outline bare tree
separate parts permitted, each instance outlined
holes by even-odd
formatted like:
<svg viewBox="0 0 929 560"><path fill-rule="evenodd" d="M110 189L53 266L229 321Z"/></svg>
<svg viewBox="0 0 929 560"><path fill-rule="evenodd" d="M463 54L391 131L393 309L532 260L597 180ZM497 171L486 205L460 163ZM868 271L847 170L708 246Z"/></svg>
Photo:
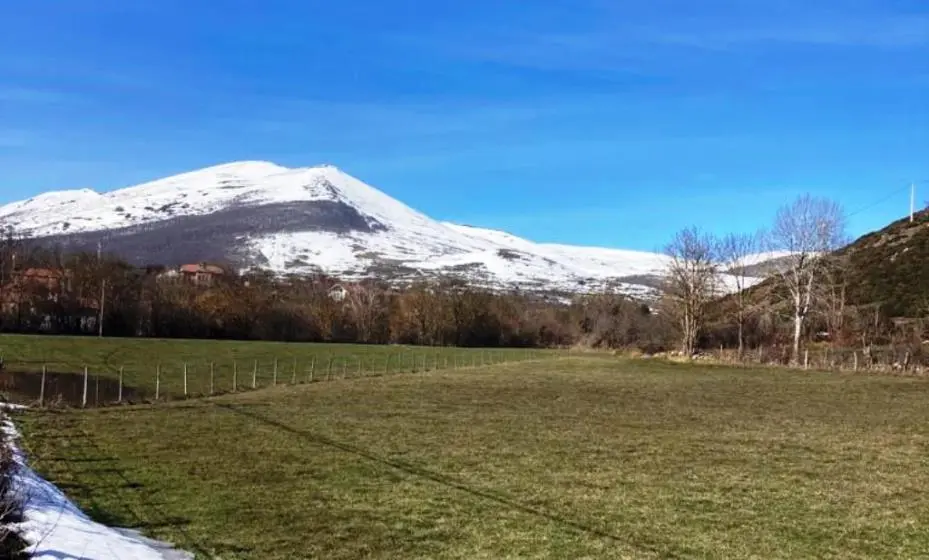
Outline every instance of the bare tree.
<svg viewBox="0 0 929 560"><path fill-rule="evenodd" d="M818 307L826 326L829 338L833 344L841 346L845 345L847 328L851 322L851 309L847 302L849 261L845 257L833 256L825 258L822 269L822 280L813 296L815 301L819 301Z"/></svg>
<svg viewBox="0 0 929 560"><path fill-rule="evenodd" d="M786 258L775 260L775 275L782 281L789 293L793 307L794 325L792 359L795 364L799 362L801 336L805 320L813 306L818 282L822 278L826 262L822 257L839 248L845 241L846 219L842 207L832 200L803 195L790 204L782 207L778 210L768 241L772 250L787 252Z"/></svg>
<svg viewBox="0 0 929 560"><path fill-rule="evenodd" d="M382 291L373 286L358 285L349 295L348 299L355 327L358 340L367 343L380 343L387 337L387 303Z"/></svg>
<svg viewBox="0 0 929 560"><path fill-rule="evenodd" d="M761 235L758 233L728 234L720 240L718 250L720 262L729 276L735 280L737 294L735 294L736 310L735 316L738 332L738 357L742 357L744 350L744 333L746 318L746 296L745 291L748 287L748 267L752 264L749 260L751 256L759 252Z"/></svg>
<svg viewBox="0 0 929 560"><path fill-rule="evenodd" d="M682 339L681 348L684 355L690 356L694 353L705 316L706 306L719 290L718 267L715 256L717 244L709 234L701 232L696 228L690 228L679 231L665 249L666 256L670 257L666 274L665 299L669 305L669 309L679 321L682 331Z"/></svg>
<svg viewBox="0 0 929 560"><path fill-rule="evenodd" d="M21 325L22 317L22 297L23 291L19 283L18 273L28 266L31 259L30 248L26 243L27 239L23 234L14 230L12 225L0 226L0 273L0 302L5 302L14 307L16 316L15 324L18 329ZM0 309L1 316L4 310ZM5 292L8 290L13 293Z"/></svg>
<svg viewBox="0 0 929 560"><path fill-rule="evenodd" d="M4 291L12 281L13 277L13 266L15 249L12 225L7 228L0 225L0 258L0 315L2 315L2 307L6 300L6 295Z"/></svg>

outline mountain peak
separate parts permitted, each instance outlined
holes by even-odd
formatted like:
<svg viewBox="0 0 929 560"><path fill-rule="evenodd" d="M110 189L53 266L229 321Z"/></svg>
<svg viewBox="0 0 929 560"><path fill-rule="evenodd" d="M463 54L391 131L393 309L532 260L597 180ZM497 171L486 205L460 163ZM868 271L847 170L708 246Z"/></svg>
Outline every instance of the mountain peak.
<svg viewBox="0 0 929 560"><path fill-rule="evenodd" d="M274 162L262 160L243 160L228 162L206 167L189 173L207 174L211 173L224 174L265 175L316 170L324 170L341 171L337 166L327 163L318 164L309 166L291 167L287 167Z"/></svg>
<svg viewBox="0 0 929 560"><path fill-rule="evenodd" d="M653 253L541 244L501 231L439 222L330 164L290 168L271 162L250 160L225 163L101 194L88 190L51 193L0 208L3 223L28 236L78 250L94 250L102 240L108 250L137 264L158 263L171 266L193 262L227 260L245 268L257 266L282 274L323 272L347 279L373 277L398 282L450 276L494 288L552 292L590 291L619 282L627 294L648 293L649 279L663 272L665 257Z"/></svg>
<svg viewBox="0 0 929 560"><path fill-rule="evenodd" d="M285 167L269 161L255 160L244 160L223 163L183 173L175 177L182 177L190 175L234 175L257 176L265 176L288 171L290 170Z"/></svg>

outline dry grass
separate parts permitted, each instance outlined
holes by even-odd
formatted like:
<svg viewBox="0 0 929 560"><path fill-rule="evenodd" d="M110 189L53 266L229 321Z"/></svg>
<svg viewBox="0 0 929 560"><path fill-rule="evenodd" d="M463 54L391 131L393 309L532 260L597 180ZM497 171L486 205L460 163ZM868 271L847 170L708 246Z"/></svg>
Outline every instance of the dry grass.
<svg viewBox="0 0 929 560"><path fill-rule="evenodd" d="M209 557L236 558L876 558L908 558L929 556L929 383L919 379L742 369L596 358L575 359L453 372L365 379L276 389L167 406L28 414L22 418L28 447L39 467L97 517L112 523L136 526Z"/></svg>

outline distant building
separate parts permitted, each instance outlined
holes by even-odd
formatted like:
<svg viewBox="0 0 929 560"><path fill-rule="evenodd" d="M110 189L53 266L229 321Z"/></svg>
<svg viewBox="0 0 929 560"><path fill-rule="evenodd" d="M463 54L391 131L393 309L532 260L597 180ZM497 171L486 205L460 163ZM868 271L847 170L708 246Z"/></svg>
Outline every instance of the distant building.
<svg viewBox="0 0 929 560"><path fill-rule="evenodd" d="M329 289L328 294L333 301L340 302L344 301L348 295L348 291L342 284L337 284Z"/></svg>
<svg viewBox="0 0 929 560"><path fill-rule="evenodd" d="M45 268L30 268L14 273L10 282L3 286L0 295L0 306L5 313L15 313L21 304L27 301L34 301L36 297L50 301L58 301L63 291L70 290L72 274L68 271Z"/></svg>
<svg viewBox="0 0 929 560"><path fill-rule="evenodd" d="M57 292L63 289L69 289L70 285L70 281L73 274L69 271L46 268L29 268L14 275L14 282L22 286L40 286L45 288L52 292Z"/></svg>
<svg viewBox="0 0 929 560"><path fill-rule="evenodd" d="M68 305L71 316L80 316L82 326L87 320L95 321L100 304L96 297L74 292L74 271L48 268L29 268L12 274L12 280L0 288L0 310L7 315L14 315L20 318L29 317L36 321L33 325L41 331L52 331L56 306L60 304Z"/></svg>
<svg viewBox="0 0 929 560"><path fill-rule="evenodd" d="M198 286L209 287L213 286L217 280L225 275L225 271L221 267L204 263L198 264L187 264L175 269L170 269L160 273L157 277L157 281L186 281Z"/></svg>

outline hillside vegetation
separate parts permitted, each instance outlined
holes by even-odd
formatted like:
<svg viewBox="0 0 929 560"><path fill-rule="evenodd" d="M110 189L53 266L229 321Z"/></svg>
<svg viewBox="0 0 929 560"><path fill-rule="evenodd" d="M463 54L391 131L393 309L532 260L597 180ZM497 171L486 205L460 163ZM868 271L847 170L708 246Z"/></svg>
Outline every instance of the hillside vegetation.
<svg viewBox="0 0 929 560"><path fill-rule="evenodd" d="M888 317L923 317L929 314L929 211L922 211L912 224L908 218L899 220L880 230L862 237L838 253L848 258L849 299L851 303L861 305L878 304Z"/></svg>

